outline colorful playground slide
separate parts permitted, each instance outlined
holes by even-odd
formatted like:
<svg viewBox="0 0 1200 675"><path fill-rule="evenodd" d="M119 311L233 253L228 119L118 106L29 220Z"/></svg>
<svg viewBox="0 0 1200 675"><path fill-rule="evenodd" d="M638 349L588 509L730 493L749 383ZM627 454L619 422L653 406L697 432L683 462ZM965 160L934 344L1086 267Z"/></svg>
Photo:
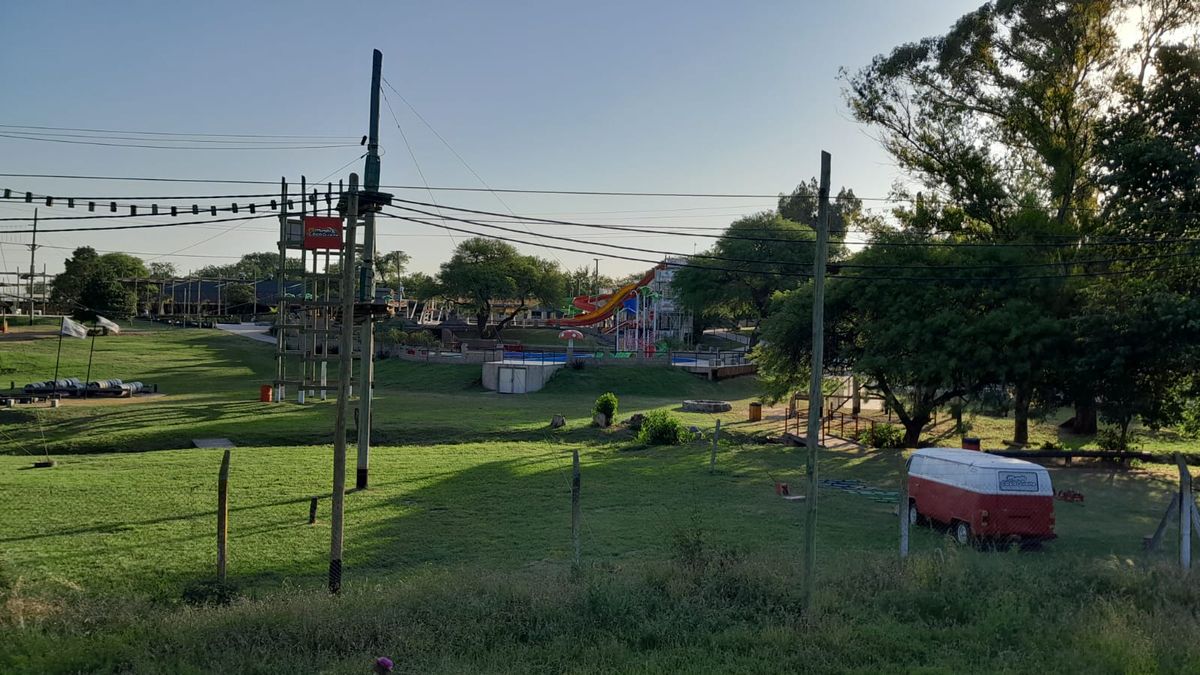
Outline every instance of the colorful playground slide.
<svg viewBox="0 0 1200 675"><path fill-rule="evenodd" d="M619 309L622 303L643 287L649 284L654 279L658 266L647 272L640 280L623 286L613 293L607 296L578 296L573 303L578 308L591 310L570 318L557 319L553 323L562 326L590 326L608 319L613 313Z"/></svg>

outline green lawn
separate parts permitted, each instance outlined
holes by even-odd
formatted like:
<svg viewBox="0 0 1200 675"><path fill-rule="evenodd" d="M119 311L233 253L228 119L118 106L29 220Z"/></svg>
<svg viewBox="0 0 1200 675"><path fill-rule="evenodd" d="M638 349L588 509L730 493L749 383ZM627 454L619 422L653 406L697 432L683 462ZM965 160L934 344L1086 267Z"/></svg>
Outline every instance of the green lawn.
<svg viewBox="0 0 1200 675"><path fill-rule="evenodd" d="M378 363L376 434L370 490L347 494L345 596L332 600L321 591L328 557L332 403L259 404L256 389L271 373L271 346L210 331L158 329L97 340L97 376L158 382L165 396L141 402L0 411L0 625L0 672L365 672L375 654L396 656L406 672L535 672L1024 671L1142 672L1187 670L1200 658L1199 592L1172 570L1173 544L1156 554L1142 552L1141 537L1152 532L1173 487L1168 475L1096 468L1051 469L1056 488L1083 492L1086 502L1056 505L1059 539L1034 554L959 550L934 528L914 529L910 564L897 564L894 506L847 491L822 489L818 527L818 616L809 624L797 609L804 506L775 496L773 481L788 482L796 492L804 484L803 450L760 442L766 427L743 421L757 385L751 377L711 383L671 368L565 368L538 394L504 397L479 387L479 366L433 365L391 359ZM621 396L620 417L697 397L729 399L716 473L708 473L709 439L680 447L643 447L628 430L590 427L590 403L606 389ZM225 436L235 440L230 480L230 579L244 599L228 607L196 608L180 603L186 590L213 576L216 475L222 452L189 448L191 438ZM896 490L902 453L846 451L825 452L820 474ZM50 377L56 339L0 343L0 364L16 369L18 382ZM582 466L582 565L571 570L570 451L579 450ZM86 341L70 340L63 345L64 374L86 364ZM53 469L31 469L30 457L49 450L59 462ZM678 413L688 422L710 430L713 416ZM320 496L317 524L306 524L310 497ZM547 423L556 412L567 416L567 427L551 432Z"/></svg>

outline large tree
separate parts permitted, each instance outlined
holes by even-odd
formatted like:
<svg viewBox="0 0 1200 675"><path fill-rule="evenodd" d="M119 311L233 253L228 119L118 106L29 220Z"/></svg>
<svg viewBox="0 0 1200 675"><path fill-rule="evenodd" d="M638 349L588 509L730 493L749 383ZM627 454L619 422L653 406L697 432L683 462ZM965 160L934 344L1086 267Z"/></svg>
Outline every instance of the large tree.
<svg viewBox="0 0 1200 675"><path fill-rule="evenodd" d="M930 247L925 234L912 231L879 232L873 244L834 266L826 295L825 364L831 373L855 373L886 401L905 428L905 444L915 447L937 408L987 386L1003 385L1014 374L1005 367L1010 339L1018 332L1022 340L1045 332L1057 338L1056 326L1025 326L1027 301L1012 298L1007 284L991 281L999 275L1022 285L1021 298L1043 295L1052 281L1033 279L1018 281L1019 273L1000 271L1020 258L1020 251L1009 248ZM781 295L763 327L764 341L755 354L770 395L781 397L793 391L804 390L812 352L811 332L812 286L808 283ZM964 280L967 269L987 267L979 282Z"/></svg>
<svg viewBox="0 0 1200 675"><path fill-rule="evenodd" d="M124 253L108 253L100 256L92 247L79 247L64 263L64 271L55 277L52 283L52 301L66 312L84 319L91 319L100 314L123 317L132 315L136 309L135 299L128 282L149 277L149 273L141 259Z"/></svg>
<svg viewBox="0 0 1200 675"><path fill-rule="evenodd" d="M681 303L697 316L722 317L732 322L744 320L752 322L755 328L751 335L752 343L757 341L759 324L767 313L774 293L796 287L800 279L812 272L815 236L811 228L785 219L775 212L767 211L742 218L731 224L713 246L702 254L688 258L689 266L676 271L672 283Z"/></svg>
<svg viewBox="0 0 1200 675"><path fill-rule="evenodd" d="M442 264L438 279L442 295L458 304L472 314L480 337L499 337L503 329L522 311L529 308L532 302L552 307L559 307L565 296L566 278L555 263L532 256L522 255L512 245L498 240L476 237L459 243L450 260ZM507 302L507 313L493 326L488 325L493 309L498 302Z"/></svg>

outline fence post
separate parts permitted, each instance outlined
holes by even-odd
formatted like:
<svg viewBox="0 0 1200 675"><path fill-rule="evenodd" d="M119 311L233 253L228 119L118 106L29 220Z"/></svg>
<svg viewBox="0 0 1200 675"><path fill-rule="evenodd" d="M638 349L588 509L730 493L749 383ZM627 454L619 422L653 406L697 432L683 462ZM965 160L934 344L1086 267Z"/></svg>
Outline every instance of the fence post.
<svg viewBox="0 0 1200 675"><path fill-rule="evenodd" d="M717 418L712 440L712 445L709 472L711 474L715 472L718 448L718 442L721 426L721 420Z"/></svg>
<svg viewBox="0 0 1200 675"><path fill-rule="evenodd" d="M318 506L318 497L312 497L310 501L309 509L309 513L308 524L312 525L316 523L317 514Z"/></svg>
<svg viewBox="0 0 1200 675"><path fill-rule="evenodd" d="M571 510L573 551L573 567L577 569L580 563L581 552L580 537L581 513L580 497L581 487L581 478L579 452L577 448L573 449L572 460Z"/></svg>
<svg viewBox="0 0 1200 675"><path fill-rule="evenodd" d="M909 551L909 533L910 525L908 497L908 466L901 451L899 455L901 462L899 496L898 503L899 531L899 552L901 560L907 558Z"/></svg>
<svg viewBox="0 0 1200 675"><path fill-rule="evenodd" d="M224 582L226 578L227 557L228 519L228 484L231 450L225 449L219 471L218 490L217 533L217 573L218 581Z"/></svg>
<svg viewBox="0 0 1200 675"><path fill-rule="evenodd" d="M1191 476L1182 453L1175 453L1180 476L1179 489L1179 498L1180 502L1179 515L1180 544L1179 553L1181 567L1186 570L1190 568L1191 554L1191 514L1193 501L1191 485Z"/></svg>

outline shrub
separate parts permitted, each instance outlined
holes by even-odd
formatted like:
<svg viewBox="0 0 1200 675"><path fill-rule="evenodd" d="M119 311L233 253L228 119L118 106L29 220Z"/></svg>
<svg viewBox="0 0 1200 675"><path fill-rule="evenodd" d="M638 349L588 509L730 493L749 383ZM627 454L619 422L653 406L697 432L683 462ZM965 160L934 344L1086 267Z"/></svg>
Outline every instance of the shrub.
<svg viewBox="0 0 1200 675"><path fill-rule="evenodd" d="M1128 445L1126 440L1122 439L1120 431L1114 428L1108 427L1098 430L1095 436L1095 441L1101 450L1108 451L1120 451L1129 450Z"/></svg>
<svg viewBox="0 0 1200 675"><path fill-rule="evenodd" d="M604 414L609 421L614 420L618 409L618 398L613 392L606 392L596 399L593 409L593 414Z"/></svg>
<svg viewBox="0 0 1200 675"><path fill-rule="evenodd" d="M889 424L876 424L862 431L859 435L859 442L868 447L886 449L903 448L903 434L899 427Z"/></svg>
<svg viewBox="0 0 1200 675"><path fill-rule="evenodd" d="M656 410L645 414L637 435L638 440L649 445L678 445L686 443L692 440L692 434L684 424L666 411Z"/></svg>

